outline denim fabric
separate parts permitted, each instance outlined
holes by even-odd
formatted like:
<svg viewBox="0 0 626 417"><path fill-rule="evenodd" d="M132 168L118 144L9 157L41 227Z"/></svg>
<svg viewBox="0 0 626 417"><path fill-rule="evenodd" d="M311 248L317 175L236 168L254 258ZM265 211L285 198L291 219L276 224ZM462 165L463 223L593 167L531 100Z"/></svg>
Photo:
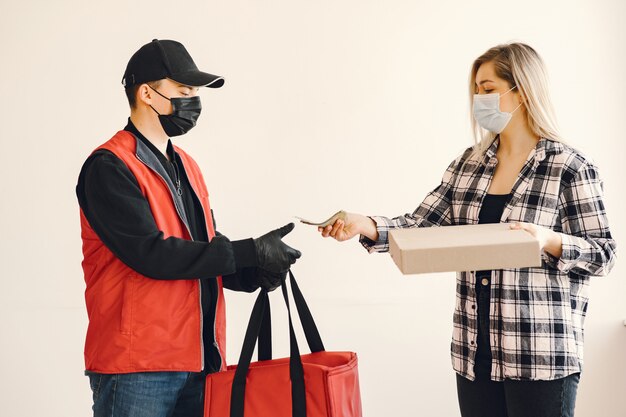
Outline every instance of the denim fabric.
<svg viewBox="0 0 626 417"><path fill-rule="evenodd" d="M457 374L457 388L459 404L462 417L573 417L580 374L576 373L560 379L548 381L529 381L507 380L500 382L491 381L488 374L477 376L475 381L471 381Z"/></svg>
<svg viewBox="0 0 626 417"><path fill-rule="evenodd" d="M84 373L89 377L93 396L93 417L203 417L203 410L205 373L179 372L149 372L122 374L101 374L88 371Z"/></svg>

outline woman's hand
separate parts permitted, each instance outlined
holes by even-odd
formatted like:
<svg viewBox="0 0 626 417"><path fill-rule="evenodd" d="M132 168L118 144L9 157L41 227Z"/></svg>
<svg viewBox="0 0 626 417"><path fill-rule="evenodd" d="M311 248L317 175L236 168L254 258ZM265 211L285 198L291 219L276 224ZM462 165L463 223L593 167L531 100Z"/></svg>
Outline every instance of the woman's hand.
<svg viewBox="0 0 626 417"><path fill-rule="evenodd" d="M540 249L552 255L557 258L560 258L562 253L562 240L560 234L547 228L530 223L521 222L511 223L511 229L516 230L524 230L537 239L540 243Z"/></svg>
<svg viewBox="0 0 626 417"><path fill-rule="evenodd" d="M318 230L323 237L332 237L336 240L342 242L350 239L357 235L362 234L375 241L378 237L378 233L374 222L371 218L355 213L346 213L345 220L340 219L336 220L334 224L324 227L318 227Z"/></svg>

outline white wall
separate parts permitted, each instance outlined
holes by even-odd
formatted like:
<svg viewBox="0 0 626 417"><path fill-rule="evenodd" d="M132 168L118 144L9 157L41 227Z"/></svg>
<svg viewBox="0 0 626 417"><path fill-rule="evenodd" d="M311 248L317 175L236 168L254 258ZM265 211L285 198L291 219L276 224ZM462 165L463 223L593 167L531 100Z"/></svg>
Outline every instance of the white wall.
<svg viewBox="0 0 626 417"><path fill-rule="evenodd" d="M0 8L0 119L2 203L0 207L2 284L0 295L0 416L84 416L90 413L90 393L81 358L86 321L78 209L74 189L80 166L90 151L124 126L128 112L120 80L128 59L137 48L155 37L182 40L201 68L227 77L224 89L202 91L204 111L196 130L176 142L194 155L205 173L220 230L233 239L256 236L292 220L294 215L321 219L339 209L392 216L414 210L428 190L436 186L447 164L471 141L466 84L471 61L494 44L511 40L527 41L543 55L551 75L552 93L564 136L576 147L595 159L602 171L611 226L619 244L626 235L624 184L625 170L626 52L625 3L618 0L494 2L332 0L200 1L2 1ZM359 352L364 412L368 416L458 416L456 392L448 353L454 297L454 274L403 277L387 255L367 255L356 241L343 244L321 239L314 230L300 225L286 240L305 254L295 269L329 349ZM626 299L625 266L620 259L609 278L594 279L586 332L586 366L579 392L578 416L624 416L626 381ZM229 361L235 360L254 296L228 293ZM276 332L277 353L287 354L286 332Z"/></svg>

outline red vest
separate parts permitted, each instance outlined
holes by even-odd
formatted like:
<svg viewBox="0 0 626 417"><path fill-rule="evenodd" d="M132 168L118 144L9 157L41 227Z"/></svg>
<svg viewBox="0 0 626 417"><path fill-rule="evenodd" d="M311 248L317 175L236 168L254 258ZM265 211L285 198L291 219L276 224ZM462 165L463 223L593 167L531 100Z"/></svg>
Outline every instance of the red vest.
<svg viewBox="0 0 626 417"><path fill-rule="evenodd" d="M123 373L153 371L201 371L203 360L202 317L199 281L195 279L177 280L158 280L149 278L128 267L106 247L91 227L81 209L80 211L84 259L82 263L86 284L85 298L89 321L85 346L85 361L87 370L103 373ZM172 193L161 176L138 158L137 139L129 132L121 131L95 150L105 149L112 152L125 163L137 180L144 196L149 203L158 228L163 232L165 239L171 236L191 240L189 231L177 213ZM182 160L185 171L192 187L202 204L209 240L215 236L207 189L201 172L194 160L179 148L175 147ZM222 359L222 369L226 368L225 351L225 308L221 277L217 277L218 296L215 317L215 337Z"/></svg>

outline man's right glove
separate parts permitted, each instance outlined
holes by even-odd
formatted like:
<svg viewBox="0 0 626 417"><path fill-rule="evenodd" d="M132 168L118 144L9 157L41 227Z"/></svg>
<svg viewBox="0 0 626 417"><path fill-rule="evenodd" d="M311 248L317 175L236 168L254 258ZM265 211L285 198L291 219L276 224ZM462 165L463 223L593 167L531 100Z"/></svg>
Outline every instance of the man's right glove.
<svg viewBox="0 0 626 417"><path fill-rule="evenodd" d="M287 271L275 273L276 272L271 272L261 268L257 268L257 284L262 288L270 292L281 286L282 282L286 279Z"/></svg>
<svg viewBox="0 0 626 417"><path fill-rule="evenodd" d="M254 239L258 264L259 268L275 273L284 272L288 270L296 261L301 256L301 252L285 244L281 239L294 229L294 223L290 223L280 228L272 231L258 238Z"/></svg>

